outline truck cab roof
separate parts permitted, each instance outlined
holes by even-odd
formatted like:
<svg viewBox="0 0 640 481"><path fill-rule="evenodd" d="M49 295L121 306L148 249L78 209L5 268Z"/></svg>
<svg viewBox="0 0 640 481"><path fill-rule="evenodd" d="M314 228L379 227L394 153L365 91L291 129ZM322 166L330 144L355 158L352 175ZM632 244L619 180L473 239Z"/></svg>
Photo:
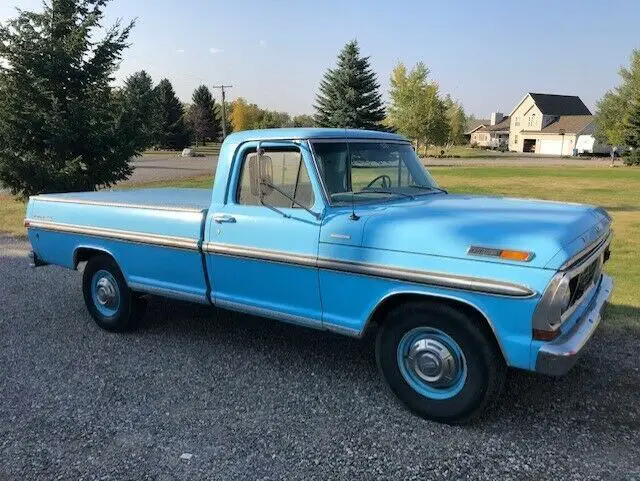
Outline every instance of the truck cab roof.
<svg viewBox="0 0 640 481"><path fill-rule="evenodd" d="M232 143L239 143L257 140L266 141L280 139L345 139L343 138L369 140L371 139L393 141L409 141L401 135L387 132L353 129L327 128L279 128L273 129L250 130L233 133L227 136L226 141Z"/></svg>

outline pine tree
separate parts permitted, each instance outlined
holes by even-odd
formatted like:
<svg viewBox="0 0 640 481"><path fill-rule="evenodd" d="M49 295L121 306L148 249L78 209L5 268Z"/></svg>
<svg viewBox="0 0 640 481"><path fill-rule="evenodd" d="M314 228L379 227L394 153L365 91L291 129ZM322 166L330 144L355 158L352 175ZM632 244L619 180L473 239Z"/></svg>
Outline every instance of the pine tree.
<svg viewBox="0 0 640 481"><path fill-rule="evenodd" d="M161 80L154 90L154 109L152 121L153 139L156 146L165 149L169 149L178 150L184 148L188 143L188 133L184 121L182 105L177 97L169 80L165 78Z"/></svg>
<svg viewBox="0 0 640 481"><path fill-rule="evenodd" d="M217 112L218 110L211 92L207 86L201 84L194 92L192 96L192 104L189 109L189 122L193 131L197 145L201 141L204 146L208 139L217 140L220 134L221 128L221 123Z"/></svg>
<svg viewBox="0 0 640 481"><path fill-rule="evenodd" d="M315 108L316 112L314 117L317 125L323 127L351 128L362 129L385 130L382 123L385 117L385 113L376 76L370 66L368 57L361 57L358 42L354 40L346 44L338 56L336 69L329 69L325 74L320 84L320 91L317 96Z"/></svg>
<svg viewBox="0 0 640 481"><path fill-rule="evenodd" d="M138 136L138 142L143 148L150 147L152 140L152 123L154 104L153 80L146 71L142 70L131 75L125 80L122 94L123 100L128 105L132 115L131 121Z"/></svg>
<svg viewBox="0 0 640 481"><path fill-rule="evenodd" d="M44 3L43 12L18 11L18 16L0 26L0 181L15 194L24 197L37 193L88 190L111 185L128 177L132 171L128 161L141 151L132 127L132 115L122 95L111 86L112 76L116 70L134 23L123 26L118 22L101 36L103 13L107 0L52 0Z"/></svg>
<svg viewBox="0 0 640 481"><path fill-rule="evenodd" d="M633 104L630 109L630 111L624 122L624 143L632 149L625 158L625 164L630 165L640 165L640 97Z"/></svg>

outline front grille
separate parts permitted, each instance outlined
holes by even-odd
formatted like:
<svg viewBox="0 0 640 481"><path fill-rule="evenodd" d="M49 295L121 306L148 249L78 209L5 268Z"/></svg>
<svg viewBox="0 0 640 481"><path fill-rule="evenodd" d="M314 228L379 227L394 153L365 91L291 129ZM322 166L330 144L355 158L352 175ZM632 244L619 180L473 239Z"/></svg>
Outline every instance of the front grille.
<svg viewBox="0 0 640 481"><path fill-rule="evenodd" d="M601 260L599 256L584 270L579 274L578 274L571 279L569 283L571 298L569 307L573 306L578 300L580 300L585 293L593 283L595 275L599 271L598 267Z"/></svg>

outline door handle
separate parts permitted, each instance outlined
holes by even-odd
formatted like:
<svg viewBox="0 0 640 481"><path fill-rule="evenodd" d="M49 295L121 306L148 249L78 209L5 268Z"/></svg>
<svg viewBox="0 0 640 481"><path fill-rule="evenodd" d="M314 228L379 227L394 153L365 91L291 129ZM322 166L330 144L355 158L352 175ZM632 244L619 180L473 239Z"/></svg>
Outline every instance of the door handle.
<svg viewBox="0 0 640 481"><path fill-rule="evenodd" d="M217 223L235 223L236 221L235 217L232 216L227 214L213 214L213 220Z"/></svg>

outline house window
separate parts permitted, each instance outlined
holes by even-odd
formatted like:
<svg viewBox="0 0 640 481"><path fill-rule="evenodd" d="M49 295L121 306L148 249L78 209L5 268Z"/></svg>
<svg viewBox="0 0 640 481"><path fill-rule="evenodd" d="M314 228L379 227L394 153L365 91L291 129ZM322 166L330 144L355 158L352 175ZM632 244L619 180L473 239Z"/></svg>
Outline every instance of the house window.
<svg viewBox="0 0 640 481"><path fill-rule="evenodd" d="M515 125L516 127L520 126L520 121L519 117L516 117L515 120Z"/></svg>
<svg viewBox="0 0 640 481"><path fill-rule="evenodd" d="M515 139L514 137L515 141L516 145L518 142L518 135L515 135Z"/></svg>
<svg viewBox="0 0 640 481"><path fill-rule="evenodd" d="M532 127L535 126L535 113L531 115L528 120L528 127Z"/></svg>

